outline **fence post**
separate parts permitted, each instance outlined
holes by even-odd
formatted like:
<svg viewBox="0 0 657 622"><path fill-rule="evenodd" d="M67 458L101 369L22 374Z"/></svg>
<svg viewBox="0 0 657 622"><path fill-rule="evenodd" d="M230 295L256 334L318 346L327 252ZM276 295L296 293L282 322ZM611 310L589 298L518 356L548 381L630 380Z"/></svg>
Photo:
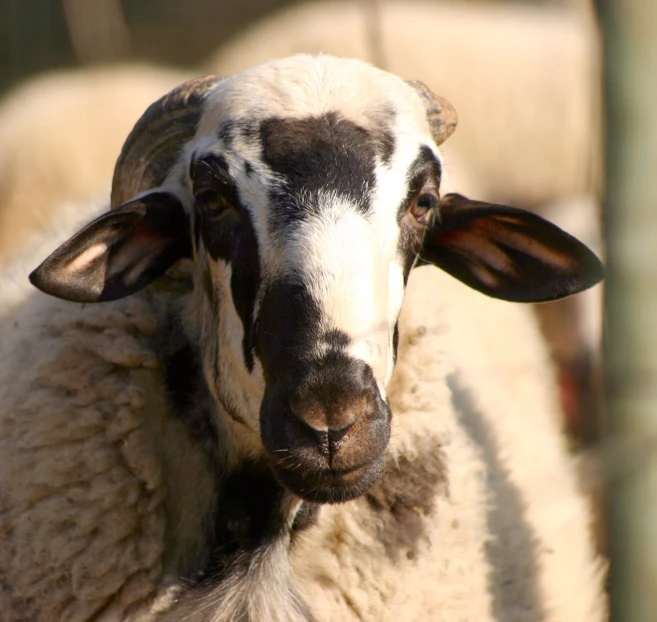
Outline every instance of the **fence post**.
<svg viewBox="0 0 657 622"><path fill-rule="evenodd" d="M607 190L604 213L608 257L605 301L606 325L606 397L609 440L609 493L608 516L611 565L610 582L612 622L657 622L657 122L657 0L598 0L605 47L605 96L607 108Z"/></svg>

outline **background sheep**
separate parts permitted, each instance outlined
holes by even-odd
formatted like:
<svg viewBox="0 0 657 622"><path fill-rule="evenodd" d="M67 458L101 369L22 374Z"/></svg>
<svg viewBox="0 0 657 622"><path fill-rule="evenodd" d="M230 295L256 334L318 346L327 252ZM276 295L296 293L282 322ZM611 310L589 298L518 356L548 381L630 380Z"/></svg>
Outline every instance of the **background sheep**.
<svg viewBox="0 0 657 622"><path fill-rule="evenodd" d="M236 604L195 574L216 552L208 549L207 522L224 521L229 532L250 528L226 487L217 490L209 429L201 411L183 400L200 372L181 360L172 376L172 359L161 356L180 335L165 319L199 297L181 297L180 284L165 278L149 291L103 305L74 305L28 290L19 265L0 282L19 282L13 290L3 285L1 410L2 526L3 611L12 612L14 619L55 615L59 618L152 618L167 609L163 619L233 619L239 610L253 619L306 619L287 592L300 592L318 619L424 619L430 612L436 619L574 620L602 618L601 565L594 559L586 526L586 507L577 492L553 417L549 368L525 309L466 295L451 279L426 268L415 272L401 325L402 343L390 397L397 410L386 474L364 497L342 506L307 508L303 524L281 525L282 538L256 549L252 562L235 561L246 582ZM510 351L503 326L512 327L523 350L506 366L487 356ZM258 455L257 442L247 443L251 448L232 469L246 468ZM216 142L216 129L202 116L199 146L205 133ZM220 439L229 444L235 425L225 418ZM559 501L545 496L547 490L557 491ZM287 566L289 545L292 558L289 580ZM180 184L176 166L170 179ZM444 581L426 581L427 573ZM200 580L196 590L185 587ZM185 149L177 157L192 157Z"/></svg>
<svg viewBox="0 0 657 622"><path fill-rule="evenodd" d="M145 108L154 100L185 79L185 73L143 65L134 65L56 72L37 77L8 94L0 105L0 263L6 262L22 248L32 232L47 226L56 215L55 205L68 202L77 203L106 193L114 165L124 139Z"/></svg>
<svg viewBox="0 0 657 622"><path fill-rule="evenodd" d="M378 18L381 52L379 59L370 38L372 16L367 10L367 2L351 1L310 2L284 9L250 27L219 48L206 64L209 71L226 76L266 60L299 52L332 54L384 64L383 68L403 77L418 79L453 103L461 118L458 131L444 149L447 162L454 160L454 185L462 191L491 200L526 206L537 206L575 196L599 193L601 178L601 134L598 33L591 17L586 12L560 7L441 2L417 0L380 0Z"/></svg>

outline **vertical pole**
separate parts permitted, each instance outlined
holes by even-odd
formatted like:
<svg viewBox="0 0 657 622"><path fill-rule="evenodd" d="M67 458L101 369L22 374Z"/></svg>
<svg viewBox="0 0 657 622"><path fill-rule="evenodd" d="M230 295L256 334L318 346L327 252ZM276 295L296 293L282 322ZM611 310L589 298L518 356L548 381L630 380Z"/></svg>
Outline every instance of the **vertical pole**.
<svg viewBox="0 0 657 622"><path fill-rule="evenodd" d="M608 512L611 562L610 583L612 622L657 622L657 122L657 0L598 0L605 45L605 90L607 109L607 192L605 209L608 255L605 308L606 314L606 397L610 446L621 450L609 452L615 461L610 467L609 507Z"/></svg>

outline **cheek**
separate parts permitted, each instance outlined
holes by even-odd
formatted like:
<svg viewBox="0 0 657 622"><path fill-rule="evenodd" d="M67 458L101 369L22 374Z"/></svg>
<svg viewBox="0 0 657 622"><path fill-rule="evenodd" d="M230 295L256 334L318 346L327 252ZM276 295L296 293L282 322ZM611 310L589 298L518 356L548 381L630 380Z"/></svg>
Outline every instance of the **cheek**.
<svg viewBox="0 0 657 622"><path fill-rule="evenodd" d="M421 251L426 227L418 224L414 217L408 213L402 218L398 250L398 254L402 268L404 284L406 283L413 267Z"/></svg>

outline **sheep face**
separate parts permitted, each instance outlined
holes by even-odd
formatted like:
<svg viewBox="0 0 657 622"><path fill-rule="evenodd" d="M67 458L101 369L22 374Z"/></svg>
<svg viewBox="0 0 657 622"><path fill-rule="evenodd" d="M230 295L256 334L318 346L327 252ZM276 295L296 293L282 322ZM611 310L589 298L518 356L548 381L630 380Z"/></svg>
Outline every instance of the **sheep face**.
<svg viewBox="0 0 657 622"><path fill-rule="evenodd" d="M583 245L538 217L519 210L474 202L458 195L440 196L442 165L437 145L445 136L446 121L428 90L361 63L327 57L296 57L273 62L220 82L206 78L185 140L175 134L194 98L185 93L175 115L160 113L167 101L143 115L156 133L174 136L159 153L151 140L136 158L130 151L145 131L141 120L126 143L115 174L114 198L122 205L97 219L56 251L30 277L44 291L70 300L101 301L137 292L183 256L195 262L194 291L188 297L188 313L203 361L205 378L222 416L231 417L258 434L278 480L295 494L315 502L341 502L361 495L382 471L392 418L385 391L395 364L398 320L408 274L417 261L435 264L483 293L506 299L532 301L557 298L584 289L601 278L600 263ZM123 180L144 165L135 188Z"/></svg>
<svg viewBox="0 0 657 622"><path fill-rule="evenodd" d="M234 416L259 432L278 478L296 493L316 501L340 501L359 495L380 473L389 436L391 415L385 391L394 367L396 330L406 280L419 251L431 208L438 205L441 173L440 155L433 141L423 105L411 87L395 77L376 72L378 80L361 80L354 75L341 75L322 63L312 63L284 78L268 67L265 76L279 86L264 106L254 95L262 90L263 74L252 71L224 82L209 96L190 155L188 184L194 198L192 217L197 233L195 252L203 283L204 326L210 327L202 342L217 344L205 351L205 373L218 398Z"/></svg>

